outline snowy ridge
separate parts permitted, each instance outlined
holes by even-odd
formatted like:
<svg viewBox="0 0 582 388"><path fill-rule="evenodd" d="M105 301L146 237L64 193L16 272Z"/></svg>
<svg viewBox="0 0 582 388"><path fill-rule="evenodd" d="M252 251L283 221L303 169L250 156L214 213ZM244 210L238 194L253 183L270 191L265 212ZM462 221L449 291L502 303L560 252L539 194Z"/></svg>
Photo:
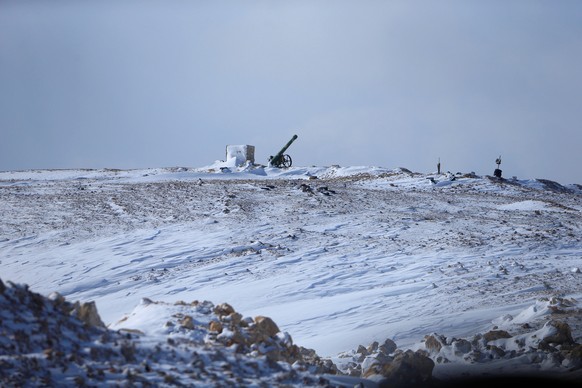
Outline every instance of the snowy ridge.
<svg viewBox="0 0 582 388"><path fill-rule="evenodd" d="M214 179L224 180L235 179L311 179L315 178L326 179L340 178L350 179L383 178L394 183L408 184L415 187L427 187L426 182L429 181L439 187L462 184L472 184L481 183L488 179L490 182L531 189L548 190L559 192L582 193L582 184L572 184L565 185L546 179L518 179L514 177L509 179L500 179L489 176L479 176L472 173L421 173L413 172L405 168L388 169L383 167L353 166L342 167L337 165L329 166L294 167L282 169L260 165L247 164L239 167L230 162L218 161L213 164L205 167L194 168L184 167L153 168L129 170L109 169L64 169L9 171L0 171L0 184L7 185L12 183L21 185L38 181L48 181L69 180L81 182L85 180L106 180L122 182L158 182L170 180L181 180L185 181L203 179L207 180Z"/></svg>
<svg viewBox="0 0 582 388"><path fill-rule="evenodd" d="M217 307L225 302L251 317L269 317L303 349L314 349L309 357L317 357L328 370L317 376L328 380L334 366L345 379L367 377L370 384L388 376L399 365L414 363L417 376L440 378L509 372L550 374L569 380L579 375L580 369L582 264L581 193L579 185L564 186L548 180L499 179L471 174L420 174L408 170L373 167L297 167L281 169L250 165L238 167L220 162L204 168L166 168L135 170L43 170L0 173L0 265L2 281L26 285L45 296L57 291L69 300L95 303L101 320L112 331L140 336L139 343L163 343L176 334L163 325L172 320L176 329L187 314L209 331L209 317L195 317L189 302L205 300ZM232 331L222 324L225 334L215 339L229 340ZM272 340L285 342L286 334Z"/></svg>

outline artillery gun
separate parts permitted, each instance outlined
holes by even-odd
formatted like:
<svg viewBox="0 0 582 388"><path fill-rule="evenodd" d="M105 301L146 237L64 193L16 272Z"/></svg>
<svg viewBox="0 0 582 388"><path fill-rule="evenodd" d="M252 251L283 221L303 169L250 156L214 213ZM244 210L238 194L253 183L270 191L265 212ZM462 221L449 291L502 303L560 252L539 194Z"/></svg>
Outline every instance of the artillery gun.
<svg viewBox="0 0 582 388"><path fill-rule="evenodd" d="M269 156L269 165L280 168L287 168L292 166L292 160L290 156L284 153L292 143L296 140L298 136L294 135L288 143L274 156Z"/></svg>

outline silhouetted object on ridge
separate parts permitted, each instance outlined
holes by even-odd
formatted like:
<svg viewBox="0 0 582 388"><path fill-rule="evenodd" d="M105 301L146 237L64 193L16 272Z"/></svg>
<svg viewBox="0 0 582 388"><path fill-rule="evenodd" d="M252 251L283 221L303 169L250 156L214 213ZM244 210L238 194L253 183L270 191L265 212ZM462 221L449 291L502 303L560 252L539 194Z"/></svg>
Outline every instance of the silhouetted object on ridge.
<svg viewBox="0 0 582 388"><path fill-rule="evenodd" d="M501 163L501 156L499 156L496 160L497 167L494 171L494 176L500 179L502 178L502 170L499 168Z"/></svg>

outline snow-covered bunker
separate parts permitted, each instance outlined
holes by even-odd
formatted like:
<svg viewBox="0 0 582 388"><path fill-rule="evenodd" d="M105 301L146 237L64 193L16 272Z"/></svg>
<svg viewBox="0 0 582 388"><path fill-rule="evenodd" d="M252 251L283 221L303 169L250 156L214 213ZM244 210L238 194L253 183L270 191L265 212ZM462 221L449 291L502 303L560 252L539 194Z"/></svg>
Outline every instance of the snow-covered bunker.
<svg viewBox="0 0 582 388"><path fill-rule="evenodd" d="M255 160L255 156L254 155L255 151L255 147L252 145L227 145L226 150L226 160L229 161L234 158L235 160L235 165L238 166L245 164L247 161L254 164Z"/></svg>

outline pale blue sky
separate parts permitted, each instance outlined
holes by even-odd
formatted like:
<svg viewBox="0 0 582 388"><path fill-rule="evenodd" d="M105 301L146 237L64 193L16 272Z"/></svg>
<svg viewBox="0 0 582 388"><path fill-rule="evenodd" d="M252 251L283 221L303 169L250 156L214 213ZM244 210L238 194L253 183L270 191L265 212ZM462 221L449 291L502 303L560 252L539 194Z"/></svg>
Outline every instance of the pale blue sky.
<svg viewBox="0 0 582 388"><path fill-rule="evenodd" d="M582 71L582 1L573 1L210 1L0 1L0 170L43 168L89 168L202 167L224 158L227 144L250 144L256 146L256 161L263 164L296 133L299 137L288 151L297 166L322 165L404 167L417 172L434 172L439 156L443 170L492 175L499 154L504 177L553 179L561 183L582 183Z"/></svg>

